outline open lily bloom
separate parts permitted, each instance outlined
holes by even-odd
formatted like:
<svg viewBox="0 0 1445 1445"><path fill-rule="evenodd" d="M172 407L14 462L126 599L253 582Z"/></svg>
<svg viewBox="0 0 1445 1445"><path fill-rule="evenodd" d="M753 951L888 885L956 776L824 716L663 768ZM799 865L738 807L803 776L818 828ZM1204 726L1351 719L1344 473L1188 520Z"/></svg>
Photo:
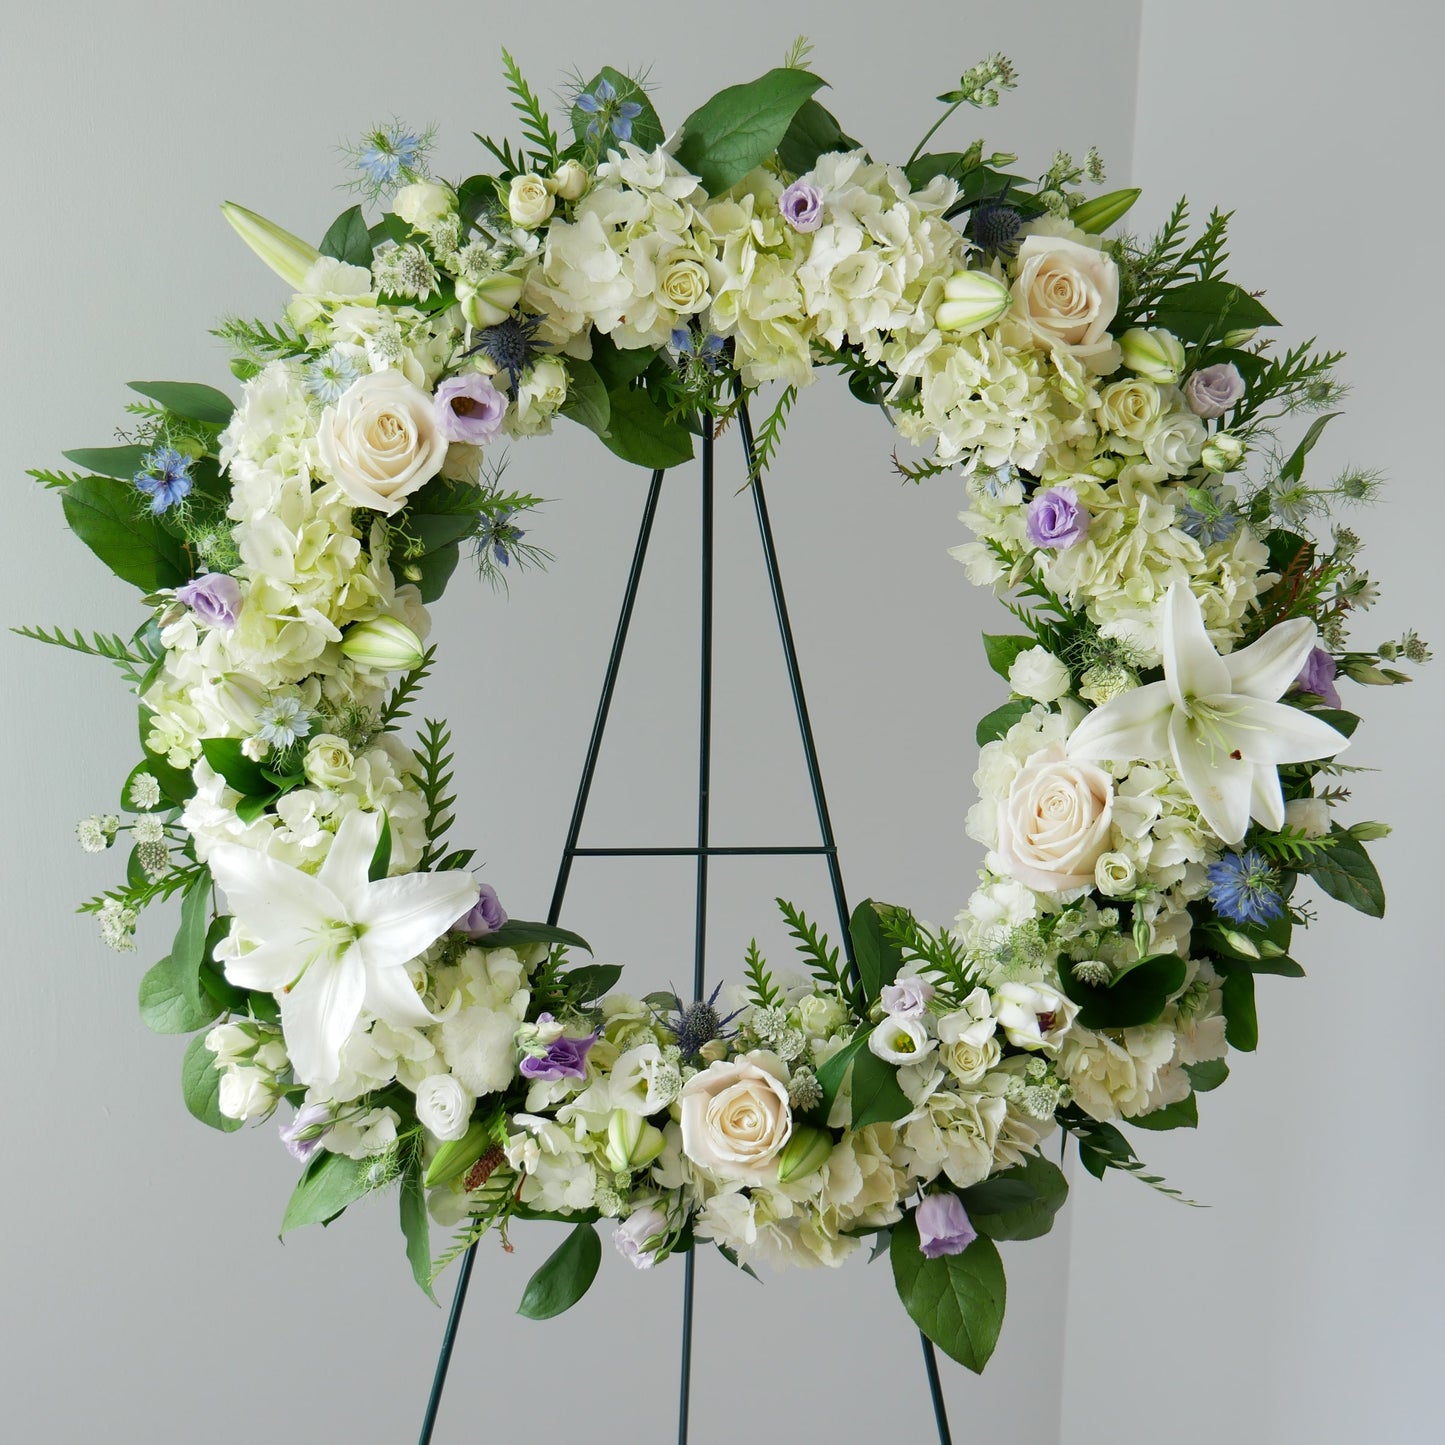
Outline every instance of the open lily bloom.
<svg viewBox="0 0 1445 1445"><path fill-rule="evenodd" d="M364 1011L397 1027L424 1026L434 1020L416 991L406 965L476 903L479 885L465 870L410 874L371 881L368 874L381 832L381 814L356 811L343 818L327 857L314 877L248 847L224 844L212 851L208 864L242 930L263 941L249 951L227 959L226 975L235 985L272 992L279 1001L287 1046L297 1078L310 1086L332 1083L340 1071L340 1052Z"/></svg>
<svg viewBox="0 0 1445 1445"><path fill-rule="evenodd" d="M1207 636L1199 602L1188 588L1175 582L1162 601L1161 634L1165 679L1115 697L1090 713L1068 739L1066 752L1074 758L1117 762L1136 759L1172 761L1207 825L1228 845L1241 841L1252 817L1272 831L1282 828L1286 818L1277 765L1335 756L1349 744L1347 738L1322 719L1279 701L1294 681L1316 641L1315 625L1309 619L1291 619L1269 630L1252 645L1223 657Z"/></svg>

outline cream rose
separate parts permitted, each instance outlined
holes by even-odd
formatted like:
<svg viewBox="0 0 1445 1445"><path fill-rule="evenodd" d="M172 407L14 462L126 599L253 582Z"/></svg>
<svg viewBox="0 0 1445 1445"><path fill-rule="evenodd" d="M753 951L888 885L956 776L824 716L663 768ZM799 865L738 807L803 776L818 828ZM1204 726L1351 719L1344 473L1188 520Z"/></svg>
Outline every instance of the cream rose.
<svg viewBox="0 0 1445 1445"><path fill-rule="evenodd" d="M774 1054L757 1050L734 1060L714 1063L685 1083L680 1097L682 1148L687 1158L707 1173L748 1183L763 1183L776 1178L776 1160L793 1132L785 1067Z"/></svg>
<svg viewBox="0 0 1445 1445"><path fill-rule="evenodd" d="M1109 846L1114 791L1112 777L1100 767L1066 758L1063 744L1055 744L1032 755L1015 778L999 817L997 850L1004 863L1004 871L1027 886L1044 892L1060 892L1093 885L1095 861Z"/></svg>
<svg viewBox="0 0 1445 1445"><path fill-rule="evenodd" d="M1118 268L1112 257L1094 247L1060 236L1037 234L1026 237L1018 250L1019 268L1012 290L1013 313L1044 346L1071 354L1101 375L1117 367L1119 352L1107 329L1117 310L1119 295Z"/></svg>
<svg viewBox="0 0 1445 1445"><path fill-rule="evenodd" d="M1159 388L1151 381L1141 378L1132 378L1113 383L1103 388L1099 396L1098 414L1101 429L1140 443L1158 421L1163 409L1163 400Z"/></svg>
<svg viewBox="0 0 1445 1445"><path fill-rule="evenodd" d="M1187 410L1180 409L1162 416L1143 439L1145 454L1150 462L1170 477L1183 477L1199 459L1208 436L1204 423Z"/></svg>
<svg viewBox="0 0 1445 1445"><path fill-rule="evenodd" d="M335 788L352 780L355 768L354 755L344 739L334 734L319 734L310 740L303 766L307 780L317 787Z"/></svg>
<svg viewBox="0 0 1445 1445"><path fill-rule="evenodd" d="M513 223L525 229L534 229L545 223L551 216L555 208L555 197L542 177L527 173L515 176L511 181L508 198L508 212Z"/></svg>
<svg viewBox="0 0 1445 1445"><path fill-rule="evenodd" d="M322 464L352 503L390 515L402 509L408 496L439 472L448 446L438 428L431 397L395 370L366 374L351 385L334 406L328 407L319 420L318 443Z"/></svg>
<svg viewBox="0 0 1445 1445"><path fill-rule="evenodd" d="M680 314L693 314L703 309L710 300L708 291L709 279L707 272L698 260L689 256L680 256L668 262L661 271L657 289L657 297L664 305Z"/></svg>

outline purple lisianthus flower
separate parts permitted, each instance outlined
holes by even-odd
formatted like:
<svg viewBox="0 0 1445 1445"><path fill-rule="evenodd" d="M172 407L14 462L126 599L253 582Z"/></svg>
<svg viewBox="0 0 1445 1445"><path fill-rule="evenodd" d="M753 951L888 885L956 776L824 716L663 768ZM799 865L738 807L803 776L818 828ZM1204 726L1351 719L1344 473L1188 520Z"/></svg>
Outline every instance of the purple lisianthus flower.
<svg viewBox="0 0 1445 1445"><path fill-rule="evenodd" d="M206 573L176 589L176 598L190 608L200 622L207 626L229 628L235 626L242 601L240 586L232 576L224 573Z"/></svg>
<svg viewBox="0 0 1445 1445"><path fill-rule="evenodd" d="M1091 519L1087 511L1080 506L1075 491L1070 487L1058 486L1036 494L1027 507L1026 532L1029 540L1036 547L1061 551L1074 545L1086 536Z"/></svg>
<svg viewBox="0 0 1445 1445"><path fill-rule="evenodd" d="M319 1148L324 1134L329 1131L332 1123L330 1108L326 1104L312 1103L302 1107L290 1122L278 1125L279 1135L289 1154L300 1163L307 1163Z"/></svg>
<svg viewBox="0 0 1445 1445"><path fill-rule="evenodd" d="M916 1016L922 1013L935 993L934 987L925 980L915 977L905 977L883 987L880 993L880 1001L885 1013L891 1016Z"/></svg>
<svg viewBox="0 0 1445 1445"><path fill-rule="evenodd" d="M554 1081L564 1078L586 1079L586 1056L600 1035L595 1033L579 1038L562 1035L546 1046L546 1052L540 1056L530 1055L521 1061L520 1072L523 1077L533 1080ZM554 1021L548 1012L539 1016L538 1023L545 1024Z"/></svg>
<svg viewBox="0 0 1445 1445"><path fill-rule="evenodd" d="M822 223L823 194L818 188L801 180L795 180L785 191L779 201L779 208L784 218L795 231L803 233L816 231Z"/></svg>
<svg viewBox="0 0 1445 1445"><path fill-rule="evenodd" d="M1323 648L1313 647L1293 685L1294 688L1318 696L1326 706L1337 709L1341 707L1341 699L1335 684L1337 665L1333 656Z"/></svg>
<svg viewBox="0 0 1445 1445"><path fill-rule="evenodd" d="M977 1237L962 1203L954 1193L932 1193L925 1196L917 1208L915 1217L920 1239L920 1251L926 1259L962 1253Z"/></svg>
<svg viewBox="0 0 1445 1445"><path fill-rule="evenodd" d="M658 1252L670 1231L668 1216L653 1203L636 1207L625 1221L618 1225L613 1236L615 1247L633 1267L644 1270L652 1268L656 1261Z"/></svg>
<svg viewBox="0 0 1445 1445"><path fill-rule="evenodd" d="M1187 405L1197 416L1207 419L1218 418L1235 405L1244 395L1245 383L1234 363L1219 363L1193 372L1184 383L1183 391Z"/></svg>
<svg viewBox="0 0 1445 1445"><path fill-rule="evenodd" d="M480 446L492 439L500 430L508 401L487 376L474 372L449 378L439 384L433 396L435 414L439 429L447 441Z"/></svg>
<svg viewBox="0 0 1445 1445"><path fill-rule="evenodd" d="M480 939L500 929L508 920L508 915L502 907L495 889L486 883L480 883L478 900L471 909L452 925L453 931L464 933L474 939Z"/></svg>

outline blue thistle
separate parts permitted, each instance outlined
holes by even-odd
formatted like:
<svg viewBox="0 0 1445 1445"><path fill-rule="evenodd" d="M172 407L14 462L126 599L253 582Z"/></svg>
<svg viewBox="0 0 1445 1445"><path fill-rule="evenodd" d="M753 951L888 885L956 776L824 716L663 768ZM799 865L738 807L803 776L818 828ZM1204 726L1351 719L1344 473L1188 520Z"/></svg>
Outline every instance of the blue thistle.
<svg viewBox="0 0 1445 1445"><path fill-rule="evenodd" d="M142 457L142 467L133 478L133 483L139 491L151 498L150 509L153 514L159 515L188 496L194 485L190 472L192 461L190 457L167 445L155 449Z"/></svg>
<svg viewBox="0 0 1445 1445"><path fill-rule="evenodd" d="M522 375L547 348L546 344L535 341L535 333L540 323L541 317L514 316L481 331L467 356L481 351L498 369L506 372L514 395L518 389Z"/></svg>
<svg viewBox="0 0 1445 1445"><path fill-rule="evenodd" d="M972 217L973 237L978 245L988 251L1008 253L1014 248L1022 222L1021 214L1015 207L1005 204L987 203L975 208Z"/></svg>
<svg viewBox="0 0 1445 1445"><path fill-rule="evenodd" d="M724 1036L724 1029L737 1015L738 1011L720 1017L715 1006L723 985L718 984L706 1000L698 1000L685 1007L678 993L673 994L674 1009L666 1016L659 1015L660 1020L675 1037L680 1053L685 1060L695 1057L708 1042Z"/></svg>
<svg viewBox="0 0 1445 1445"><path fill-rule="evenodd" d="M1279 880L1276 871L1258 849L1252 848L1228 854L1206 870L1210 886L1209 898L1219 916L1232 923L1266 924L1284 915L1284 902L1279 890Z"/></svg>
<svg viewBox="0 0 1445 1445"><path fill-rule="evenodd" d="M596 144L600 136L608 129L617 140L631 141L633 121L643 113L639 102L619 99L615 87L604 78L599 80L593 92L580 92L575 101L576 108L593 117L587 128L587 139L590 144Z"/></svg>

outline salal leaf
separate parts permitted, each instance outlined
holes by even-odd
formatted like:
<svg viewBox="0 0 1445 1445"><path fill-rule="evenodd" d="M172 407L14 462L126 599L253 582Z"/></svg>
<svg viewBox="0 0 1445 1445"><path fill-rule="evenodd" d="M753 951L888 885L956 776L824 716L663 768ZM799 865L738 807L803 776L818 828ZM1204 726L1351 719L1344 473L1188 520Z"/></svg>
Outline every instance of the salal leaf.
<svg viewBox="0 0 1445 1445"><path fill-rule="evenodd" d="M1198 1111L1196 1096L1192 1092L1183 1099L1146 1114L1131 1117L1129 1121L1134 1126L1150 1130L1161 1131L1182 1128L1196 1128L1198 1124Z"/></svg>
<svg viewBox="0 0 1445 1445"><path fill-rule="evenodd" d="M563 1313L583 1297L596 1277L601 1259L601 1243L595 1228L591 1223L578 1223L563 1243L531 1277L517 1312L528 1318L539 1320L548 1319Z"/></svg>
<svg viewBox="0 0 1445 1445"><path fill-rule="evenodd" d="M148 593L181 585L189 575L180 541L169 533L141 504L140 495L131 483L97 476L80 478L66 488L61 499L65 517L72 531L121 579ZM66 454L83 466L91 463L78 460L82 453Z"/></svg>
<svg viewBox="0 0 1445 1445"><path fill-rule="evenodd" d="M1343 830L1334 830L1331 845L1312 856L1306 867L1309 874L1328 895L1371 917L1383 918L1385 910L1385 896L1382 882L1374 865L1363 845Z"/></svg>
<svg viewBox="0 0 1445 1445"><path fill-rule="evenodd" d="M328 229L319 247L321 254L355 266L370 267L373 253L370 231L360 205L355 205L342 212Z"/></svg>
<svg viewBox="0 0 1445 1445"><path fill-rule="evenodd" d="M578 94L596 94L598 84L605 80L613 89L619 102L629 102L640 107L640 113L631 122L631 143L645 151L653 150L662 145L666 137L660 120L646 92L635 80L610 66L604 66L594 78L579 90ZM573 104L570 116L574 136L578 143L603 153L619 144L612 132L599 133L594 142L588 140L588 129L598 118Z"/></svg>
<svg viewBox="0 0 1445 1445"><path fill-rule="evenodd" d="M1013 698L981 719L976 728L976 743L981 747L989 742L1004 738L1011 727L1027 714L1034 704L1027 698Z"/></svg>
<svg viewBox="0 0 1445 1445"><path fill-rule="evenodd" d="M318 1151L298 1182L285 1211L281 1229L282 1236L292 1230L314 1223L326 1224L373 1187L372 1170L377 1161L369 1159L354 1160L344 1155L323 1150Z"/></svg>
<svg viewBox="0 0 1445 1445"><path fill-rule="evenodd" d="M902 948L885 933L877 907L872 900L865 900L855 908L849 923L849 932L853 947L853 953L863 985L865 1002L870 1004L878 998L883 987L894 982L902 963Z"/></svg>
<svg viewBox="0 0 1445 1445"><path fill-rule="evenodd" d="M219 1110L219 1089L221 1074L215 1067L215 1055L205 1047L205 1034L197 1034L188 1046L182 1061L182 1093L187 1108L193 1116L209 1126L224 1132L232 1132L240 1128L242 1121L226 1117Z"/></svg>
<svg viewBox="0 0 1445 1445"><path fill-rule="evenodd" d="M776 151L801 107L825 81L808 71L779 67L751 82L729 87L711 98L685 121L676 158L685 168L700 178L705 189L714 196L726 191Z"/></svg>
<svg viewBox="0 0 1445 1445"><path fill-rule="evenodd" d="M406 1250L416 1283L433 1303L437 1303L431 1282L431 1259L430 1228L418 1161L413 1157L402 1174L400 1190L400 1224L406 1243Z"/></svg>
<svg viewBox="0 0 1445 1445"><path fill-rule="evenodd" d="M1006 1306L1006 1285L1002 1263L994 1243L982 1234L960 1253L929 1260L921 1254L915 1214L911 1211L893 1230L889 1251L897 1291L910 1317L924 1334L953 1359L975 1373L980 1373L996 1347Z"/></svg>
<svg viewBox="0 0 1445 1445"><path fill-rule="evenodd" d="M1033 636L1013 635L996 635L984 634L982 639L988 664L992 670L1007 681L1012 664L1020 654L1039 645Z"/></svg>
<svg viewBox="0 0 1445 1445"><path fill-rule="evenodd" d="M590 944L582 937L574 932L546 923L509 919L503 926L477 940L483 948L502 947L514 948L538 943L561 944L591 952Z"/></svg>
<svg viewBox="0 0 1445 1445"><path fill-rule="evenodd" d="M209 993L193 998L190 988L189 970L177 967L175 960L168 955L149 969L141 979L138 992L139 1007L142 1020L149 1029L160 1034L191 1033L211 1023L219 1013L219 1007Z"/></svg>
<svg viewBox="0 0 1445 1445"><path fill-rule="evenodd" d="M911 1112L913 1105L898 1084L896 1068L864 1047L854 1058L851 1089L852 1126L856 1130L873 1123L892 1122Z"/></svg>
<svg viewBox="0 0 1445 1445"><path fill-rule="evenodd" d="M1041 1237L1051 1230L1055 1217L1067 1198L1068 1184L1061 1170L1040 1155L1029 1155L1022 1164L1003 1171L962 1192L960 1196L970 1219L976 1229L994 1239L1021 1240Z"/></svg>
<svg viewBox="0 0 1445 1445"><path fill-rule="evenodd" d="M1154 1022L1162 1012L1169 999L1183 986L1187 965L1178 954L1160 954L1144 958L1116 977L1109 985L1098 987L1080 981L1066 963L1060 965L1059 974L1065 993L1080 1006L1079 1022L1089 1029L1113 1029L1133 1027Z"/></svg>
<svg viewBox="0 0 1445 1445"><path fill-rule="evenodd" d="M234 403L226 395L215 388L202 383L165 381L131 381L126 384L132 390L158 403L172 413L180 417L213 426L224 426L229 422L234 410Z"/></svg>
<svg viewBox="0 0 1445 1445"><path fill-rule="evenodd" d="M641 388L620 388L609 393L608 434L601 439L612 452L627 461L651 470L664 470L689 462L694 454L692 436L683 426L670 418Z"/></svg>

